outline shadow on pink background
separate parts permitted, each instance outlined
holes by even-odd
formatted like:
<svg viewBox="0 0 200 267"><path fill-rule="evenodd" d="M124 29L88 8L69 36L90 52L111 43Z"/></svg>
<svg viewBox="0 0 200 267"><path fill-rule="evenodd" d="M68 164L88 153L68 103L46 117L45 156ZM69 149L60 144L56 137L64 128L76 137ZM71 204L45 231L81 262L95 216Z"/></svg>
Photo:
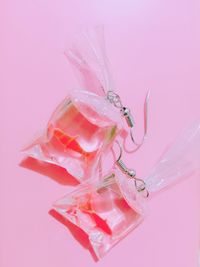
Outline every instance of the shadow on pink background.
<svg viewBox="0 0 200 267"><path fill-rule="evenodd" d="M140 176L146 175L160 156L163 151L185 125L189 124L193 119L200 118L200 49L200 3L196 0L159 1L135 0L84 0L46 1L48 0L20 1L2 0L0 4L0 40L1 136L1 152L0 206L1 210L0 231L0 267L63 267L92 266L161 267L197 267L197 251L199 240L199 177L193 177L164 192L149 203L149 215L139 227L120 243L102 260L96 263L88 252L87 240L81 245L77 241L82 235L78 232L70 233L71 228L59 219L51 210L51 203L71 190L76 183L71 178L66 180L66 174L63 169L51 166L47 172L45 166L33 160L24 160L19 151L32 137L34 133L43 128L57 104L63 99L71 88L79 86L63 54L65 47L72 42L74 35L86 27L104 23L108 55L112 65L112 70L116 86L124 102L133 110L137 128L136 133L139 137L142 130L142 105L147 89L151 89L149 135L147 142L137 154L127 158L128 165L136 168Z"/></svg>
<svg viewBox="0 0 200 267"><path fill-rule="evenodd" d="M20 162L20 166L31 170L37 172L50 178L62 185L66 185L75 186L79 184L80 183L63 168L59 166L45 162L40 161L30 157L24 157L24 159Z"/></svg>

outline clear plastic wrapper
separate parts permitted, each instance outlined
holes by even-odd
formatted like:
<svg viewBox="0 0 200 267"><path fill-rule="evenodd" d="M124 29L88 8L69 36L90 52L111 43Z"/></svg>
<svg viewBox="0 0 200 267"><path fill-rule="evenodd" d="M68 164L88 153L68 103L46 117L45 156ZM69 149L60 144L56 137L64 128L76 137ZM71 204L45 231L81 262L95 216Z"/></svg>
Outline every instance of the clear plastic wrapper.
<svg viewBox="0 0 200 267"><path fill-rule="evenodd" d="M44 161L58 165L64 168L75 178L80 181L82 181L94 175L97 170L100 158L100 156L108 150L117 136L126 136L126 133L121 124L121 118L112 105L105 99L91 92L88 92L84 90L74 90L69 95L57 108L50 119L43 134L23 150L27 155L35 158Z"/></svg>
<svg viewBox="0 0 200 267"><path fill-rule="evenodd" d="M66 50L65 54L72 66L73 66L81 87L98 95L103 96L110 90L114 90L114 86L112 78L110 71L110 65L106 53L104 35L103 27L99 26L92 29L88 29L79 34L71 48Z"/></svg>
<svg viewBox="0 0 200 267"><path fill-rule="evenodd" d="M120 172L112 172L100 181L96 179L79 185L73 192L60 199L54 203L53 208L63 217L83 230L87 235L93 249L98 259L103 257L110 249L136 227L143 219L143 213L138 212L129 206L122 193L116 181L116 176L123 174Z"/></svg>
<svg viewBox="0 0 200 267"><path fill-rule="evenodd" d="M78 73L80 78L80 85L83 90L72 90L69 94L56 109L50 119L42 134L23 150L27 155L46 162L58 165L66 169L68 173L81 182L93 176L97 170L101 155L107 152L110 147L117 136L121 136L124 140L127 135L127 131L123 127L120 112L110 103L106 97L107 90L111 89L111 77L108 71L108 65L104 47L103 28L96 28L96 30L86 31L80 35L73 46L68 50L65 53L69 61Z"/></svg>
<svg viewBox="0 0 200 267"><path fill-rule="evenodd" d="M143 198L141 193L136 190L134 180L129 178L116 169L109 175L105 176L101 182L96 178L93 182L79 185L77 189L54 203L53 208L65 218L83 230L87 234L91 244L98 258L103 256L118 242L122 239L142 221L145 215L146 205L147 198ZM200 169L200 123L198 122L185 131L161 158L151 173L146 179L146 189L152 194L157 192L167 187L191 174L195 171Z"/></svg>
<svg viewBox="0 0 200 267"><path fill-rule="evenodd" d="M170 185L177 182L182 179L191 175L196 171L200 169L200 121L196 121L183 131L169 148L166 152L161 158L150 173L145 179L146 184L149 192L156 192L168 187Z"/></svg>

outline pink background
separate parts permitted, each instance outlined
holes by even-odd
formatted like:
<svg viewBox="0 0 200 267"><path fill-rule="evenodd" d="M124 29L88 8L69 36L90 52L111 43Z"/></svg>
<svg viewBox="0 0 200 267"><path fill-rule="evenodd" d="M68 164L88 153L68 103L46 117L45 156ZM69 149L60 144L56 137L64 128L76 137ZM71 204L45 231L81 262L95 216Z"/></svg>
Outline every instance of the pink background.
<svg viewBox="0 0 200 267"><path fill-rule="evenodd" d="M62 51L73 39L74 35L87 26L104 24L108 54L111 62L116 85L125 103L134 110L138 137L142 124L142 105L147 88L151 88L149 138L144 147L135 155L128 158L129 164L135 167L141 175L146 175L165 148L174 138L182 128L195 118L200 118L200 55L199 51L200 43L200 5L199 0L61 0L56 1L42 0L0 0L0 81L1 95L0 102L1 114L1 152L0 207L1 212L0 227L0 267L38 267L91 266L162 267L197 267L197 254L199 226L199 177L192 177L158 196L149 203L149 215L144 223L119 244L104 258L96 264L90 254L74 238L66 227L48 214L52 202L73 188L62 184L66 175L59 169L52 169L45 175L42 165L35 166L35 162L29 162L29 166L20 163L23 158L19 151L24 144L29 141L35 132L43 127L57 104L64 98L69 89L78 85ZM38 167L39 172L29 169Z"/></svg>

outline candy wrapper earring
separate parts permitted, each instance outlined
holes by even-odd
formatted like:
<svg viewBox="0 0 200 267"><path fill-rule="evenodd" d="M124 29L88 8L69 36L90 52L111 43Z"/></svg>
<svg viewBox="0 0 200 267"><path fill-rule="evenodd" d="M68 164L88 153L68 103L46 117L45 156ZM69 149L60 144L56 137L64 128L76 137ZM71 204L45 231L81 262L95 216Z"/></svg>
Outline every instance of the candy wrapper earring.
<svg viewBox="0 0 200 267"><path fill-rule="evenodd" d="M112 90L112 85L110 81L110 75L108 71L106 55L105 56L103 33L101 28L97 28L96 30L86 31L78 38L73 47L65 52L69 61L79 75L80 79L81 89L71 91L66 99L63 100L53 113L42 135L37 138L23 150L28 156L50 163L58 165L64 168L75 178L80 182L94 175L98 167L101 155L107 152L112 145L116 137L119 136L123 139L127 136L127 130L125 129L121 120L121 115L110 102L107 97L108 88Z"/></svg>
<svg viewBox="0 0 200 267"><path fill-rule="evenodd" d="M129 169L120 161L121 157L118 160L114 169L100 181L98 179L79 185L76 190L65 196L54 203L53 208L63 217L83 230L87 235L95 253L98 258L102 257L117 243L122 239L131 231L142 222L145 216L146 205L148 193L152 197L161 190L189 176L200 168L200 123L197 122L183 133L164 155L156 165L152 171L144 180L137 178L136 173Z"/></svg>
<svg viewBox="0 0 200 267"><path fill-rule="evenodd" d="M112 171L101 180L96 179L92 181L91 180L78 186L74 191L54 203L53 208L65 219L69 221L84 231L88 237L90 243L98 259L102 257L118 242L123 238L143 220L143 215L131 208L123 196L115 177L123 174ZM135 187L132 187L132 195L135 191Z"/></svg>
<svg viewBox="0 0 200 267"><path fill-rule="evenodd" d="M120 97L114 91L111 76L109 72L108 63L105 51L103 33L102 27L97 28L83 32L77 39L72 48L67 50L65 54L78 75L80 81L81 89L71 91L66 99L65 98L53 113L42 135L37 138L28 146L22 150L29 156L49 163L53 163L66 169L68 173L81 182L94 176L99 166L101 155L107 153L112 146L117 137L122 139L124 143L128 135L128 131L126 126L122 119L123 116L130 129L134 127L134 122L129 110L122 105ZM144 106L147 108L147 98ZM136 144L136 150L141 145ZM133 137L131 133L131 137L134 142Z"/></svg>

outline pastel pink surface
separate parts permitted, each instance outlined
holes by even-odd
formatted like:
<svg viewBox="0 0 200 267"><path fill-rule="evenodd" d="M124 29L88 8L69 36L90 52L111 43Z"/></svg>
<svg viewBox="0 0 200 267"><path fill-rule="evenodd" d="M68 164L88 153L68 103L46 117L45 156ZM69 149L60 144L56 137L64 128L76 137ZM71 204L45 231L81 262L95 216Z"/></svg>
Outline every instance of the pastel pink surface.
<svg viewBox="0 0 200 267"><path fill-rule="evenodd" d="M66 186L65 175L60 168L52 168L46 173L43 166L31 161L18 165L23 157L18 151L38 129L42 129L55 107L67 94L68 90L78 85L63 53L66 46L72 42L74 35L86 27L104 23L108 55L111 62L116 87L123 100L133 111L137 124L137 137L142 131L142 105L147 89L151 89L149 135L148 140L142 149L135 155L127 158L129 165L135 167L139 175L146 175L169 143L174 139L180 130L192 120L200 117L200 78L199 73L200 61L199 44L200 5L197 0L174 1L170 0L134 1L129 0L119 1L79 1L7 1L0 2L1 37L0 49L1 67L0 83L1 93L1 155L0 206L1 210L0 231L0 267L69 266L119 266L123 264L127 266L178 267L192 267L197 265L197 253L199 226L199 177L192 177L151 200L149 215L143 223L99 262L95 263L88 251L83 248L69 232L67 228L48 214L52 202L73 188ZM31 170L37 168L38 172ZM68 181L73 185L74 181Z"/></svg>

